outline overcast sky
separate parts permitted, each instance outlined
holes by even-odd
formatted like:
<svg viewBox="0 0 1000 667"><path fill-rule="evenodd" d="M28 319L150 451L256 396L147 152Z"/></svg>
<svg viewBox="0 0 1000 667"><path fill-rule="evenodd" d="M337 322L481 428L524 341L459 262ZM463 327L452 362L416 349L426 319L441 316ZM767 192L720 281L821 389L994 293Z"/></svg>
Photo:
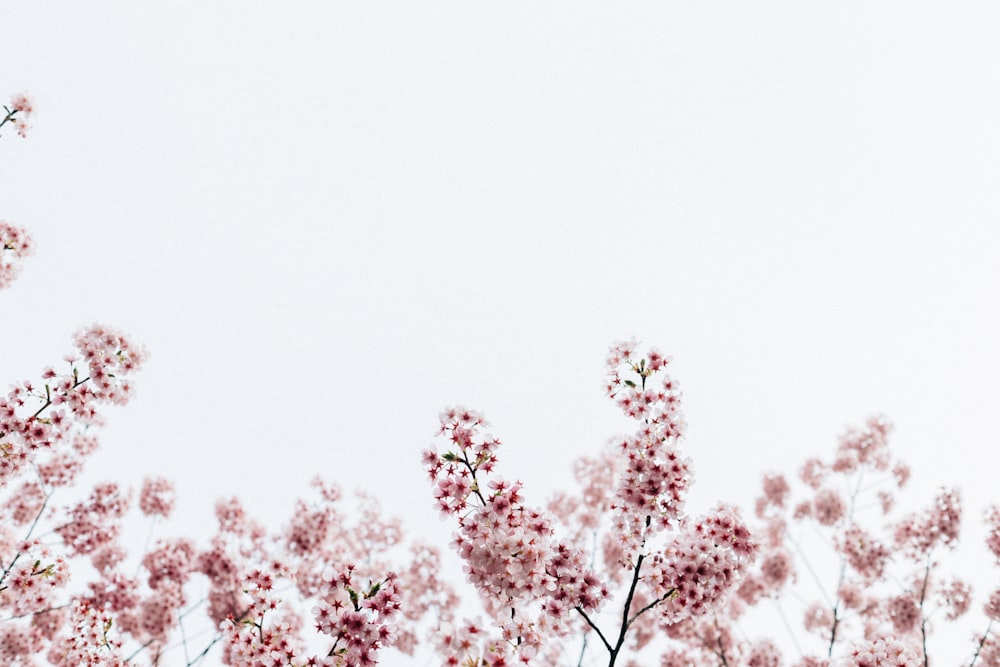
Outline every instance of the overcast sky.
<svg viewBox="0 0 1000 667"><path fill-rule="evenodd" d="M134 403L112 414L92 474L137 483L151 470L175 479L181 505L169 532L210 533L214 498L235 494L275 528L313 474L379 495L386 509L445 545L451 527L438 522L418 454L432 441L439 409L457 402L484 410L503 442L501 470L522 480L535 503L570 482L570 462L629 426L602 395L604 353L612 341L633 336L673 356L690 426L686 447L697 471L691 511L702 512L720 498L750 504L761 470L793 470L806 455L828 455L842 429L880 411L895 422L894 447L914 468L912 499L923 503L939 484L961 483L974 531L981 508L995 495L1000 427L998 284L1000 277L1000 4L984 2L693 3L199 2L21 3L0 22L0 94L28 91L38 107L28 140L6 131L0 143L0 217L31 229L38 247L17 284L1 294L2 381L32 378L71 349L71 332L96 320L121 327L152 351ZM969 532L970 549L981 550L980 532Z"/></svg>

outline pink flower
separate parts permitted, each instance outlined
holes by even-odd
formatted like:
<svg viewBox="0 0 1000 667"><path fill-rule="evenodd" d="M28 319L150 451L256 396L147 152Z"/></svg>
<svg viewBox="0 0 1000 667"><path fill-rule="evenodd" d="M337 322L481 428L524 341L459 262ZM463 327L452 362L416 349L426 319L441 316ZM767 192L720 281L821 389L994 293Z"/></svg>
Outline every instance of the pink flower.
<svg viewBox="0 0 1000 667"><path fill-rule="evenodd" d="M24 93L19 93L12 96L10 106L13 111L20 112L26 115L33 113L33 105L29 97Z"/></svg>
<svg viewBox="0 0 1000 667"><path fill-rule="evenodd" d="M894 537L897 547L903 548L912 559L920 560L937 545L952 547L957 543L961 520L961 504L958 489L947 490L942 489L936 497L932 506L923 512L908 516L896 526Z"/></svg>
<svg viewBox="0 0 1000 667"><path fill-rule="evenodd" d="M762 560L760 568L762 578L767 588L773 591L778 591L793 575L792 559L790 554L783 549L772 552Z"/></svg>
<svg viewBox="0 0 1000 667"><path fill-rule="evenodd" d="M756 512L757 516L763 518L767 507L784 508L787 497L790 491L790 488L786 479L783 475L777 474L764 475L762 479L762 485L763 495L757 500Z"/></svg>
<svg viewBox="0 0 1000 667"><path fill-rule="evenodd" d="M746 663L747 667L779 667L782 663L782 657L780 652L775 643L770 640L764 640L753 643Z"/></svg>
<svg viewBox="0 0 1000 667"><path fill-rule="evenodd" d="M139 505L141 512L146 516L168 517L172 510L175 501L173 484L163 477L145 477L140 494Z"/></svg>
<svg viewBox="0 0 1000 667"><path fill-rule="evenodd" d="M834 621L832 610L827 607L818 603L814 603L805 612L803 621L805 629L810 632L818 633L825 640L829 638L831 629Z"/></svg>
<svg viewBox="0 0 1000 667"><path fill-rule="evenodd" d="M837 523L840 519L844 517L847 511L847 504L839 493L829 488L824 488L817 492L813 501L812 508L812 515L820 525L831 526Z"/></svg>
<svg viewBox="0 0 1000 667"><path fill-rule="evenodd" d="M958 579L954 579L939 588L938 593L941 599L941 604L947 608L946 618L949 620L954 620L964 615L968 610L971 604L972 596L972 587L967 583Z"/></svg>
<svg viewBox="0 0 1000 667"><path fill-rule="evenodd" d="M896 632L902 634L913 631L917 626L921 619L920 609L916 601L909 595L904 594L895 597L889 600L887 610L890 619Z"/></svg>
<svg viewBox="0 0 1000 667"><path fill-rule="evenodd" d="M801 480L809 486L815 489L819 487L826 473L825 467L821 461L817 458L809 458L801 467L799 475Z"/></svg>
<svg viewBox="0 0 1000 667"><path fill-rule="evenodd" d="M866 581L872 581L881 577L890 555L889 551L884 545L861 528L855 524L847 529L838 544L838 549L846 556L848 564Z"/></svg>
<svg viewBox="0 0 1000 667"><path fill-rule="evenodd" d="M992 621L1000 621L1000 588L992 592L984 606L984 614Z"/></svg>

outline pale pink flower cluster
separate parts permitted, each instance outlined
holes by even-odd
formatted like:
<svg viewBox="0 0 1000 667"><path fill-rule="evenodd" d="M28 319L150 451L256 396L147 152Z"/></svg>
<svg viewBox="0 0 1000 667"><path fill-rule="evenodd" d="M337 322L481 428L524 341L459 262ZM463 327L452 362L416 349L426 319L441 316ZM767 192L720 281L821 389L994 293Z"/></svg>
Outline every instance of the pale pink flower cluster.
<svg viewBox="0 0 1000 667"><path fill-rule="evenodd" d="M3 559L3 575L0 579L0 607L13 615L28 615L48 608L54 595L68 580L67 564L64 558L53 554L52 550L37 539L30 539L13 546L17 551L10 560Z"/></svg>
<svg viewBox="0 0 1000 667"><path fill-rule="evenodd" d="M400 609L400 598L395 589L395 574L390 572L380 581L364 583L357 581L353 565L339 572L330 571L325 575L326 591L319 603L313 610L317 630L335 639L329 655L334 659L328 664L349 667L366 667L377 664L379 651L387 644L394 630L393 622Z"/></svg>
<svg viewBox="0 0 1000 667"><path fill-rule="evenodd" d="M661 611L667 623L674 623L690 616L698 616L710 611L741 575L744 565L754 557L757 547L734 507L721 506L713 513L686 527L674 536L662 552L654 554L650 562L650 570L645 576L655 595L664 600Z"/></svg>
<svg viewBox="0 0 1000 667"><path fill-rule="evenodd" d="M896 525L894 536L896 547L904 550L914 559L923 558L937 546L954 547L958 541L961 519L961 508L960 495L957 489L946 490L942 489L936 497L932 506L923 512L909 515Z"/></svg>
<svg viewBox="0 0 1000 667"><path fill-rule="evenodd" d="M851 649L846 667L916 667L923 663L915 651L899 640L890 638L880 638L873 641L868 641L857 645Z"/></svg>
<svg viewBox="0 0 1000 667"><path fill-rule="evenodd" d="M746 667L780 667L783 661L780 651L775 643L771 640L764 640L754 643L747 658Z"/></svg>
<svg viewBox="0 0 1000 667"><path fill-rule="evenodd" d="M841 494L832 488L824 488L817 491L813 499L811 507L811 515L821 526L833 526L847 514L848 506Z"/></svg>
<svg viewBox="0 0 1000 667"><path fill-rule="evenodd" d="M25 229L0 220L0 289L9 287L19 275L22 260L33 252L33 241L30 235Z"/></svg>
<svg viewBox="0 0 1000 667"><path fill-rule="evenodd" d="M155 477L146 477L141 488L139 499L139 507L144 516L155 516L166 519L172 511L175 501L175 493L173 485L168 479L157 476Z"/></svg>
<svg viewBox="0 0 1000 667"><path fill-rule="evenodd" d="M466 619L461 624L443 623L435 634L435 647L444 667L508 667L513 664L508 658L509 650L504 640L492 637L489 629L480 618Z"/></svg>
<svg viewBox="0 0 1000 667"><path fill-rule="evenodd" d="M950 621L963 616L970 608L972 600L972 587L967 582L954 578L940 586L937 592L940 599L940 606L946 609L945 618Z"/></svg>
<svg viewBox="0 0 1000 667"><path fill-rule="evenodd" d="M832 627L834 623L834 617L833 610L828 606L814 601L806 610L803 616L803 625L806 630L817 634L825 640L829 640Z"/></svg>
<svg viewBox="0 0 1000 667"><path fill-rule="evenodd" d="M275 596L273 590L273 577L268 573L254 570L246 574L243 587L245 596L240 605L242 612L239 620L230 617L223 635L223 659L225 664L237 667L284 667L292 664L302 648L290 641L294 634L293 625L296 621L284 617L277 611L281 600ZM332 662L312 663L332 666Z"/></svg>
<svg viewBox="0 0 1000 667"><path fill-rule="evenodd" d="M887 612L896 633L903 634L913 631L917 628L921 620L921 612L919 604L910 594L902 594L889 599L887 605Z"/></svg>
<svg viewBox="0 0 1000 667"><path fill-rule="evenodd" d="M249 667L297 665L314 665L326 667L368 667L377 664L380 650L389 644L393 630L392 620L400 613L400 597L395 588L395 575L390 573L381 581L360 582L351 565L339 572L329 570L324 576L326 589L312 610L316 631L332 639L330 648L321 655L307 655L299 637L302 621L275 593L275 577L268 572L253 570L244 576L241 621L231 616L224 624L224 661L235 667Z"/></svg>
<svg viewBox="0 0 1000 667"><path fill-rule="evenodd" d="M34 110L33 103L29 97L24 93L13 94L9 106L4 106L5 115L3 119L0 119L0 127L9 122L13 124L21 138L25 137L29 128L28 122Z"/></svg>
<svg viewBox="0 0 1000 667"><path fill-rule="evenodd" d="M75 439L70 450L62 446L76 428L100 423L99 406L104 403L125 404L131 395L131 375L141 367L146 353L111 328L96 325L76 333L76 341L87 367L80 369L78 357L67 357L69 368L61 375L50 368L43 372L43 385L26 382L14 386L7 396L0 400L0 486L6 486L25 464L34 463L39 466L46 484L58 485L73 479L78 471L80 458L92 451L91 442Z"/></svg>
<svg viewBox="0 0 1000 667"><path fill-rule="evenodd" d="M677 445L686 428L680 408L681 395L677 383L664 372L670 360L653 349L645 357L635 354L636 341L619 342L610 349L606 362L608 379L606 391L626 415L640 422L640 427L634 435L622 438L617 445L623 464L615 492L616 500L612 506L616 531L624 540L623 566L629 567L629 562L643 547L644 542L660 531L676 523L682 516L685 497L692 479L689 459L681 455Z"/></svg>
<svg viewBox="0 0 1000 667"><path fill-rule="evenodd" d="M790 489L787 481L784 475L780 474L767 474L763 476L762 483L763 494L758 499L756 505L756 513L759 517L765 515L768 507L784 508Z"/></svg>
<svg viewBox="0 0 1000 667"><path fill-rule="evenodd" d="M130 502L129 495L125 493L115 483L103 483L96 486L88 498L66 509L64 514L69 520L56 530L71 555L84 555L91 554L103 547L109 546L119 535L121 526L120 521L129 508Z"/></svg>
<svg viewBox="0 0 1000 667"><path fill-rule="evenodd" d="M831 471L839 473L850 473L862 467L869 467L877 471L889 470L892 462L888 448L888 436L892 429L890 422L882 416L876 416L869 419L864 428L850 428L842 435L833 461L830 466Z"/></svg>
<svg viewBox="0 0 1000 667"><path fill-rule="evenodd" d="M523 656L535 655L544 637L541 630L564 634L570 613L595 611L609 594L586 564L586 557L579 549L555 539L550 516L541 510L525 505L521 492L521 484L490 477L496 465L499 440L480 432L487 424L480 413L460 407L448 409L440 415L440 434L448 439L451 449L441 456L435 450L425 450L423 458L435 487L434 493L440 512L455 515L459 528L453 545L463 560L467 579L477 590L489 612L504 619L497 626Z"/></svg>
<svg viewBox="0 0 1000 667"><path fill-rule="evenodd" d="M126 404L132 395L131 373L139 369L147 356L147 352L141 347L134 344L122 333L110 327L96 324L90 327L79 330L75 336L76 345L88 369L90 382L86 385L92 394L93 400L120 405Z"/></svg>
<svg viewBox="0 0 1000 667"><path fill-rule="evenodd" d="M882 577L890 554L888 547L860 526L852 523L844 532L836 545L837 549L843 553L849 566L866 582L871 582Z"/></svg>
<svg viewBox="0 0 1000 667"><path fill-rule="evenodd" d="M113 629L114 623L112 616L84 602L76 602L73 606L71 620L71 628L68 636L55 640L47 657L51 664L57 667L124 667L128 664L121 650L121 640Z"/></svg>

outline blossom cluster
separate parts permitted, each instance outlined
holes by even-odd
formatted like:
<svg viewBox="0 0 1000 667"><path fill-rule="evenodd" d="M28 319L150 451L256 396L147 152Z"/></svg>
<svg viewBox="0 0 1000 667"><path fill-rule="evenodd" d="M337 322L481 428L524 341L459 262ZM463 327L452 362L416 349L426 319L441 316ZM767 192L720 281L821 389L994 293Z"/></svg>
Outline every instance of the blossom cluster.
<svg viewBox="0 0 1000 667"><path fill-rule="evenodd" d="M50 367L42 373L42 384L23 382L15 386L0 401L0 485L7 486L27 465L38 464L44 472L43 482L54 487L71 483L79 469L79 458L91 452L91 443L82 432L85 427L101 423L100 406L107 403L126 404L132 393L132 374L140 368L146 356L145 351L132 343L119 332L109 327L96 325L79 330L75 338L79 354L65 357L66 369L61 373ZM73 444L69 447L63 447L69 441Z"/></svg>
<svg viewBox="0 0 1000 667"><path fill-rule="evenodd" d="M546 510L526 504L521 483L504 480L496 474L500 440L485 432L487 424L481 412L460 407L446 409L440 416L440 434L448 445L444 452L428 449L423 453L439 512L456 520L458 528L453 545L462 560L467 579L477 589L486 612L492 617L492 630L476 621L464 624L466 634L475 629L476 641L457 635L455 625L443 630L439 645L445 664L502 665L514 660L527 664L554 664L564 649L567 636L592 633L608 654L611 665L628 649L640 650L661 628L710 613L734 587L757 553L756 543L735 507L722 505L698 520L684 514L684 504L693 474L680 448L685 429L677 383L664 373L670 360L655 350L639 356L634 340L614 345L608 356L607 396L638 426L634 434L622 437L597 459L583 458L576 467L582 488L580 496L559 495ZM613 601L618 609L607 612L607 603ZM605 632L608 622L616 625L614 631Z"/></svg>
<svg viewBox="0 0 1000 667"><path fill-rule="evenodd" d="M7 123L12 123L21 137L25 137L29 128L28 122L34 110L33 102L26 94L21 93L13 95L9 104L4 106L5 115L0 121L0 127Z"/></svg>
<svg viewBox="0 0 1000 667"><path fill-rule="evenodd" d="M551 517L542 510L525 505L519 482L509 482L493 475L500 441L481 431L487 424L480 413L462 408L450 408L440 415L440 433L448 439L450 449L442 455L431 449L424 451L424 461L435 484L435 498L440 512L456 517L459 528L453 544L463 561L467 579L479 592L481 600L492 615L504 618L498 624L504 639L514 646L523 660L530 660L541 648L548 635L565 635L570 629L570 614L593 612L601 606L608 594L595 573L586 566L586 555L579 549L555 538Z"/></svg>
<svg viewBox="0 0 1000 667"><path fill-rule="evenodd" d="M7 288L15 281L19 274L22 260L33 252L33 241L30 235L25 229L0 220L0 289Z"/></svg>

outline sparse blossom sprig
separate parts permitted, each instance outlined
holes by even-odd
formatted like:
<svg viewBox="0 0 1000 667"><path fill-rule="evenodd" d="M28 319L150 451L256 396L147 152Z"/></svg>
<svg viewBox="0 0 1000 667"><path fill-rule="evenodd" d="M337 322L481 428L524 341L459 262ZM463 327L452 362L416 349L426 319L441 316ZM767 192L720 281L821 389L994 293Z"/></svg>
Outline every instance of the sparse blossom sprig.
<svg viewBox="0 0 1000 667"><path fill-rule="evenodd" d="M3 106L5 114L0 121L0 129L6 124L11 123L22 138L26 137L27 132L30 127L28 122L34 110L34 105L31 99L24 93L13 94L8 105Z"/></svg>
<svg viewBox="0 0 1000 667"><path fill-rule="evenodd" d="M0 290L9 287L16 279L20 273L22 260L33 253L34 246L33 239L26 229L14 225L8 222L0 220Z"/></svg>

